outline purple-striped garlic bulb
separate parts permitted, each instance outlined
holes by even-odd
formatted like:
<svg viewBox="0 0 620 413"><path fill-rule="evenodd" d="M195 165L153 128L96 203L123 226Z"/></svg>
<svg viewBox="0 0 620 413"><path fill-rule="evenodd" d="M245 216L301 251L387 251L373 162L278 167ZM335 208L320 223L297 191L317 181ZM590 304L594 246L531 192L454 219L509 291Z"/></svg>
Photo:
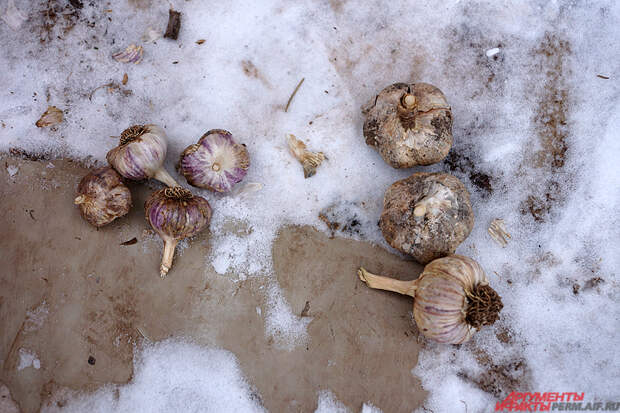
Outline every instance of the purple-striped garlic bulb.
<svg viewBox="0 0 620 413"><path fill-rule="evenodd" d="M170 187L175 187L179 185L176 182L163 167L167 151L167 144L166 135L163 129L155 125L150 124L148 125L135 125L128 128L121 133L119 145L107 153L106 158L112 167L124 177L131 180L141 180L153 178L162 182Z"/></svg>
<svg viewBox="0 0 620 413"><path fill-rule="evenodd" d="M445 344L460 344L470 339L474 332L485 325L490 325L497 321L503 305L500 296L489 285L488 279L480 265L470 258L458 255L450 255L433 261L426 265L423 272L417 280L403 281L370 273L363 268L358 269L358 277L371 288L391 291L414 297L414 318L420 332L428 338Z"/></svg>
<svg viewBox="0 0 620 413"><path fill-rule="evenodd" d="M218 129L214 129L205 133L198 142L187 147L181 155L178 165L179 172L185 176L188 183L193 186L208 189L219 192L228 192L246 176L250 163L249 155L245 145L236 143L229 131Z"/></svg>
<svg viewBox="0 0 620 413"><path fill-rule="evenodd" d="M113 169L109 167L103 167L95 170L83 177L79 184L77 189L78 195L74 200L74 204L78 205L82 217L88 222L96 227L101 227L111 222L117 218L126 215L132 206L132 202L130 190L124 184L121 176Z"/></svg>
<svg viewBox="0 0 620 413"><path fill-rule="evenodd" d="M162 239L164 243L164 248L160 271L161 278L165 277L172 265L175 248L179 241L185 238L193 236L207 228L210 222L212 211L207 200L199 196L195 196L187 189L177 186L178 187L161 189L151 194L145 203L146 219Z"/></svg>

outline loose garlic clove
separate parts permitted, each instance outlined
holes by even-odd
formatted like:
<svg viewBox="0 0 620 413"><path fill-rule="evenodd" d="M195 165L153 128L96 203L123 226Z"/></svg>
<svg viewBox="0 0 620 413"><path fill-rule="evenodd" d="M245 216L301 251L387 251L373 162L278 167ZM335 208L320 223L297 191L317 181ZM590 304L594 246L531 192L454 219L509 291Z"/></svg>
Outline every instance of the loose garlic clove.
<svg viewBox="0 0 620 413"><path fill-rule="evenodd" d="M322 152L312 152L306 149L306 145L291 134L287 134L287 140L290 151L302 165L304 172L304 178L308 178L312 176L316 173L316 169L326 158Z"/></svg>
<svg viewBox="0 0 620 413"><path fill-rule="evenodd" d="M97 227L103 226L128 213L132 205L131 194L129 190L124 184L120 175L113 169L109 167L104 167L95 170L84 177L80 182L77 189L78 195L74 200L74 204L78 205L81 214L84 219L91 224Z"/></svg>
<svg viewBox="0 0 620 413"><path fill-rule="evenodd" d="M167 146L166 135L163 129L155 125L135 125L128 128L121 133L120 141L118 146L107 153L106 158L112 167L124 177L131 180L141 180L149 178L153 178L158 180L170 187L175 187L179 185L176 182L163 167L167 151Z"/></svg>
<svg viewBox="0 0 620 413"><path fill-rule="evenodd" d="M177 186L178 187L161 189L151 194L145 203L146 219L164 242L164 248L160 271L160 275L163 279L171 268L175 249L178 241L195 235L209 226L212 210L207 200L201 197L195 196L187 189Z"/></svg>
<svg viewBox="0 0 620 413"><path fill-rule="evenodd" d="M246 176L250 163L249 155L245 145L236 143L229 131L214 129L204 134L197 143L189 146L182 152L178 165L179 172L184 175L188 183L193 186L220 192L228 192Z"/></svg>
<svg viewBox="0 0 620 413"><path fill-rule="evenodd" d="M486 276L479 264L470 258L458 255L453 255L437 259L428 264L418 279L411 281L402 281L370 273L363 268L358 269L358 277L371 288L391 291L414 297L414 318L421 333L428 338L442 343L453 344L460 344L467 341L482 326L491 325L499 319L499 313L503 307L500 296L490 287Z"/></svg>
<svg viewBox="0 0 620 413"><path fill-rule="evenodd" d="M375 147L386 162L395 168L410 168L417 165L428 165L441 161L448 153L452 144L452 124L451 109L441 91L432 85L424 83L407 84L403 83L396 83L384 89L364 107L363 112L366 117L363 129L363 133L367 144Z"/></svg>
<svg viewBox="0 0 620 413"><path fill-rule="evenodd" d="M379 223L384 237L391 246L415 258L418 262L425 264L434 259L454 253L459 244L467 237L473 228L474 218L469 198L469 194L463 184L454 176L441 173L416 173L407 178L396 182L389 187L384 198L384 207Z"/></svg>

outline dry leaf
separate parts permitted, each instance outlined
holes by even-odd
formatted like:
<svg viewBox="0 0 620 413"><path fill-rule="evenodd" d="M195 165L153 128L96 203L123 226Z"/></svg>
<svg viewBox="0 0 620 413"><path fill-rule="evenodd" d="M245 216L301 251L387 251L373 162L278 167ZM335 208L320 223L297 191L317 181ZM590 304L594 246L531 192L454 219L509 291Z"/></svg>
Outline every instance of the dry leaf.
<svg viewBox="0 0 620 413"><path fill-rule="evenodd" d="M49 106L45 112L44 112L40 118L35 124L38 127L45 127L55 125L60 123L63 119L63 112L55 106Z"/></svg>
<svg viewBox="0 0 620 413"><path fill-rule="evenodd" d="M123 76L122 83L124 85L126 85L128 81L128 76L126 72Z"/></svg>
<svg viewBox="0 0 620 413"><path fill-rule="evenodd" d="M203 42L204 44L206 40L204 39L200 39L195 42L195 43L199 45L203 44Z"/></svg>

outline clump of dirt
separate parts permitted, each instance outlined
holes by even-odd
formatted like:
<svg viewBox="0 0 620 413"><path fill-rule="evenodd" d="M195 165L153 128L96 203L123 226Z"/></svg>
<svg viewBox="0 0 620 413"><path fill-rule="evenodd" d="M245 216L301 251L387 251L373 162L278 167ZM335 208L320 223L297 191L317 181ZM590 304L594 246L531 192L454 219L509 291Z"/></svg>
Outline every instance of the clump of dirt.
<svg viewBox="0 0 620 413"><path fill-rule="evenodd" d="M78 22L80 17L80 10L82 6L81 2L73 1L67 2L56 0L48 0L41 11L40 9L38 16L40 20L40 42L45 43L50 41L60 35L64 35L70 32Z"/></svg>
<svg viewBox="0 0 620 413"><path fill-rule="evenodd" d="M325 223L330 231L331 231L330 238L334 238L337 232L339 232L349 236L363 236L364 234L363 226L359 216L355 209L360 207L356 204L348 205L348 203L343 204L332 205L319 213L318 218Z"/></svg>
<svg viewBox="0 0 620 413"><path fill-rule="evenodd" d="M471 150L463 149L458 150L452 150L444 160L443 163L452 173L456 172L456 175L466 176L472 184L479 189L483 197L485 197L493 193L493 182L494 180L492 176L476 168L476 158L471 154Z"/></svg>
<svg viewBox="0 0 620 413"><path fill-rule="evenodd" d="M471 383L480 389L498 398L520 389L529 388L530 372L525 359L517 355L510 360L498 364L494 362L488 353L480 349L474 349L473 353L478 363L484 368L484 372L475 376L467 372L463 371L456 374L462 379Z"/></svg>

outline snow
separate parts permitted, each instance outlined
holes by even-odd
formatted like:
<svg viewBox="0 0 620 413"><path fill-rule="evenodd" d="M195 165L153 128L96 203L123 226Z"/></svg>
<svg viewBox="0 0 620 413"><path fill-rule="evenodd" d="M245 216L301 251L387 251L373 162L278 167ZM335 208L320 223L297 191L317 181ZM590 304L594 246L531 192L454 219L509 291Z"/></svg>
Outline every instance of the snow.
<svg viewBox="0 0 620 413"><path fill-rule="evenodd" d="M173 173L178 154L210 128L225 128L248 147L252 163L244 183L252 185L226 196L198 190L214 207L212 253L205 258L206 266L227 277L270 277L265 314L267 332L285 349L306 343L308 320L293 315L274 278L271 245L282 225L307 224L328 232L319 214L339 223L358 222L358 231L337 231L335 235L356 238L387 247L376 225L386 187L414 171L447 171L459 177L471 191L476 223L473 232L457 251L479 261L505 303L501 322L476 334L471 342L456 348L426 342L414 372L430 395L423 406L434 411L483 411L515 388L536 391L584 391L587 399L618 399L620 359L615 356L620 309L617 304L620 226L620 114L619 61L620 3L610 0L589 3L549 1L410 2L340 1L291 2L264 0L214 3L174 2L183 18L178 42L160 38L168 17L168 3L118 2L96 5L84 4L78 24L71 16L55 21L48 33L40 29L46 1L0 2L2 16L0 59L4 68L0 83L0 151L18 148L50 158L70 157L103 162L123 128L140 122L162 124L170 139L166 168ZM424 81L442 88L453 109L455 143L448 160L434 166L394 171L363 141L361 107L386 85L399 81ZM312 178L304 179L300 163L289 153L284 136L289 132L303 140L311 151L323 151L327 157ZM214 363L233 383L245 404L239 370L230 355L192 347L204 364ZM156 387L158 371L146 362L136 367L136 380L121 391L128 407L154 398L139 396L140 376ZM115 62L111 56L133 43L144 46L144 58L138 65ZM486 231L491 221L502 218L512 238L504 249L495 244ZM33 125L50 104L64 110L65 121L47 129ZM178 381L197 380L209 395L223 389L202 382L210 373L193 369ZM168 342L169 356L183 368L188 349ZM284 106L300 78L306 78L285 114ZM319 407L338 409L328 396L319 397ZM64 3L58 6L68 14L74 10ZM101 390L102 398L113 399L108 390ZM495 378L497 389L484 385ZM125 72L129 83L120 84Z"/></svg>
<svg viewBox="0 0 620 413"><path fill-rule="evenodd" d="M173 341L169 340L146 346L135 358L135 375L130 383L118 386L108 385L93 393L74 394L61 409L54 404L41 410L46 413L61 412L65 413L80 412L136 412L140 411L159 412L177 411L184 412L264 412L258 398L244 378L237 361L232 353L216 348L205 348L188 342Z"/></svg>
<svg viewBox="0 0 620 413"><path fill-rule="evenodd" d="M19 356L19 362L17 366L17 370L20 371L26 368L31 367L38 370L41 366L40 361L36 353L30 350L24 348L20 348L18 352Z"/></svg>

